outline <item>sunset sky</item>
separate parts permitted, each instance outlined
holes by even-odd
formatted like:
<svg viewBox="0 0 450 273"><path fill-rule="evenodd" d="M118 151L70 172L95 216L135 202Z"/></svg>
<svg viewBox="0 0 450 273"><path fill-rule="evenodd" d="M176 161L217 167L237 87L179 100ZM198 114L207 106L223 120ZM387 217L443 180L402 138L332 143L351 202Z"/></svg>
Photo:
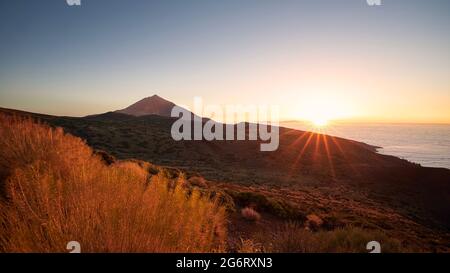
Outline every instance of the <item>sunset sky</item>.
<svg viewBox="0 0 450 273"><path fill-rule="evenodd" d="M158 1L83 0L80 7L69 7L64 0L32 1L12 0L0 2L0 107L60 115L84 116L123 108L144 97L157 94L178 104L191 105L194 96L201 96L206 104L276 104L280 106L282 119L312 119L318 115L329 119L345 119L362 121L411 122L450 122L450 0L384 0L381 7L368 6L365 0L290 0Z"/></svg>

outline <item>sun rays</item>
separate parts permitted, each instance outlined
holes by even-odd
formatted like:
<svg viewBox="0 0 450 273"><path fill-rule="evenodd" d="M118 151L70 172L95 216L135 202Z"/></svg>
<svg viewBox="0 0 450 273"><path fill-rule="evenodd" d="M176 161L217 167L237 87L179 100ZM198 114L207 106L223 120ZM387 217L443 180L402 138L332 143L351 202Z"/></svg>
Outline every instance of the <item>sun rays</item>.
<svg viewBox="0 0 450 273"><path fill-rule="evenodd" d="M356 174L358 172L351 163L350 156L341 145L338 138L324 133L324 129L323 127L316 130L306 131L293 140L289 145L289 149L294 149L298 150L298 154L295 157L290 166L288 176L291 177L295 175L303 165L302 162L309 166L307 168L314 168L314 166L319 165L328 169L331 178L336 178L339 167L335 161L335 155L339 154L343 156L344 161L339 163L347 164L351 171Z"/></svg>

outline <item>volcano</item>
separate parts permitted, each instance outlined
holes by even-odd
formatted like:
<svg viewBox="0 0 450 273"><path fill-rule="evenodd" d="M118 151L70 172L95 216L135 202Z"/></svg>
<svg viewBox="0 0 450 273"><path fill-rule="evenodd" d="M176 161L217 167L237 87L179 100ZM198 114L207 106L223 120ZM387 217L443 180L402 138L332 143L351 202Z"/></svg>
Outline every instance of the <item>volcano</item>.
<svg viewBox="0 0 450 273"><path fill-rule="evenodd" d="M147 97L131 105L124 109L115 111L116 113L120 113L135 116L156 115L160 116L169 117L171 116L171 112L173 107L177 105L165 99L160 97L157 95L152 95L154 96Z"/></svg>

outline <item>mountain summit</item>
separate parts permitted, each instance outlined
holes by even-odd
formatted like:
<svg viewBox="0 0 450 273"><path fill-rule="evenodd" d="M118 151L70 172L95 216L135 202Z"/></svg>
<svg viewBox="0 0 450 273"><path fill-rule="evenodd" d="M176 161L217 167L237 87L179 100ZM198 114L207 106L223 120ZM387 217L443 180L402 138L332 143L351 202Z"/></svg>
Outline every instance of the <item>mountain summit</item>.
<svg viewBox="0 0 450 273"><path fill-rule="evenodd" d="M156 115L170 117L172 108L177 105L173 103L162 98L157 95L153 95L153 96L145 98L131 105L124 109L115 111L118 113L121 113L136 116L152 115Z"/></svg>

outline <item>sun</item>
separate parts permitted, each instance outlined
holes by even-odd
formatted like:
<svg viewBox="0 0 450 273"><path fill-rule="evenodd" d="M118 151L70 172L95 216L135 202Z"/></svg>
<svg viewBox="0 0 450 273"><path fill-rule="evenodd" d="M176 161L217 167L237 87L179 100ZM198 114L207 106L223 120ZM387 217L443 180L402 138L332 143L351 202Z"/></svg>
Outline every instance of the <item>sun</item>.
<svg viewBox="0 0 450 273"><path fill-rule="evenodd" d="M313 118L312 120L311 118L311 123L316 127L323 127L327 126L329 121L325 118Z"/></svg>
<svg viewBox="0 0 450 273"><path fill-rule="evenodd" d="M313 96L297 101L293 107L295 110L295 115L298 120L303 120L310 124L311 127L317 129L325 129L329 127L335 120L344 119L351 116L352 108L349 104L338 97L331 95L324 95L316 94Z"/></svg>
<svg viewBox="0 0 450 273"><path fill-rule="evenodd" d="M311 89L307 94L303 94L303 97L299 96L297 100L293 100L291 109L293 118L303 122L314 131L327 131L332 128L336 121L350 118L356 114L353 104L344 98L338 96L337 91L335 92Z"/></svg>

